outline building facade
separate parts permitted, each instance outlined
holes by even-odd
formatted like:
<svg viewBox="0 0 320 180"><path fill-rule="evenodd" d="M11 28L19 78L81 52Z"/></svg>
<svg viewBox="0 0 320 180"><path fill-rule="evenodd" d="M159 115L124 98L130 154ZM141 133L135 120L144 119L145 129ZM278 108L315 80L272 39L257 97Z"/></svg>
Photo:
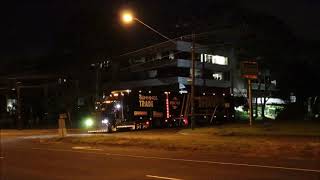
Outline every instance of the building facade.
<svg viewBox="0 0 320 180"><path fill-rule="evenodd" d="M120 56L119 58L113 60L111 67L103 79L104 79L103 89L110 91L120 89L145 88L167 88L184 93L190 92L192 67L191 52L191 43L183 41L176 41L176 43L170 42L163 43ZM233 74L232 69L233 65L232 52L219 52L202 45L196 44L195 47L195 84L197 93L214 92L228 93L232 95Z"/></svg>

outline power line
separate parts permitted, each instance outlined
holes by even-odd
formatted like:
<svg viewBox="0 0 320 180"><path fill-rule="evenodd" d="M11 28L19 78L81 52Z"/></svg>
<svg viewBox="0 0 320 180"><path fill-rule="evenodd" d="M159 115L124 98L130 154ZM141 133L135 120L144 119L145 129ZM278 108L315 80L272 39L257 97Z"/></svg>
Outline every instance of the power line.
<svg viewBox="0 0 320 180"><path fill-rule="evenodd" d="M192 37L192 34L187 34L185 35L184 35L174 38L170 40L159 43L152 45L136 50L125 53L122 54L114 57L115 58L121 58L121 57L133 54L138 53L142 51L158 47L165 44L169 44L174 45L172 42L172 41L176 41L186 39L191 41ZM199 33L195 34L194 35L196 39L203 38L203 37L207 37L209 35L218 33L222 31L229 30L231 30L231 26L228 26L223 29L217 29L209 31Z"/></svg>

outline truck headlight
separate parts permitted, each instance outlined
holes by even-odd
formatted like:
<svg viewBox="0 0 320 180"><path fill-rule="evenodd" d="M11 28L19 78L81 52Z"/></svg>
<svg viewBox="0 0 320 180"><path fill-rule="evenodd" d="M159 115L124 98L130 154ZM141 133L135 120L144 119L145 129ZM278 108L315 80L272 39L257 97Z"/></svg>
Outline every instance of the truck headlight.
<svg viewBox="0 0 320 180"><path fill-rule="evenodd" d="M90 118L89 118L84 121L86 122L84 122L86 127L90 127L93 126L94 123L92 119Z"/></svg>
<svg viewBox="0 0 320 180"><path fill-rule="evenodd" d="M109 120L108 119L104 119L100 122L102 122L102 124L108 124L109 122Z"/></svg>

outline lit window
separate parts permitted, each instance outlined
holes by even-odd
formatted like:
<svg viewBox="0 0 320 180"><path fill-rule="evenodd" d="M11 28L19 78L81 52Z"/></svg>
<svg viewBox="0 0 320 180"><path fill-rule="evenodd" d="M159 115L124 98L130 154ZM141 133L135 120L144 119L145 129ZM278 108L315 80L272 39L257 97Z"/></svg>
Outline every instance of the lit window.
<svg viewBox="0 0 320 180"><path fill-rule="evenodd" d="M174 54L175 53L171 52L169 54L169 59L172 60L174 59Z"/></svg>
<svg viewBox="0 0 320 180"><path fill-rule="evenodd" d="M292 95L290 95L290 101L291 103L295 103L296 101L296 96Z"/></svg>
<svg viewBox="0 0 320 180"><path fill-rule="evenodd" d="M7 99L7 112L11 112L16 110L17 100L15 99Z"/></svg>
<svg viewBox="0 0 320 180"><path fill-rule="evenodd" d="M228 58L223 56L215 55L205 54L201 54L200 59L201 62L204 62L214 64L224 65L228 65Z"/></svg>
<svg viewBox="0 0 320 180"><path fill-rule="evenodd" d="M212 76L215 80L222 80L222 73L213 73Z"/></svg>
<svg viewBox="0 0 320 180"><path fill-rule="evenodd" d="M211 63L215 64L224 65L228 65L228 58L227 57L215 55L216 56L212 56L213 58L213 62Z"/></svg>
<svg viewBox="0 0 320 180"><path fill-rule="evenodd" d="M207 57L206 62L214 64L213 60L213 56L209 55L206 55L206 59Z"/></svg>

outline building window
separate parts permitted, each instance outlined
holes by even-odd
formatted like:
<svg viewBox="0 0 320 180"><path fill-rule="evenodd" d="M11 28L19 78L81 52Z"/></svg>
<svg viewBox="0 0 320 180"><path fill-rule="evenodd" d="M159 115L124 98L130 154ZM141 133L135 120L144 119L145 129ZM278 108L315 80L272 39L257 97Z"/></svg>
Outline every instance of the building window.
<svg viewBox="0 0 320 180"><path fill-rule="evenodd" d="M222 80L222 73L213 73L212 76L215 80Z"/></svg>
<svg viewBox="0 0 320 180"><path fill-rule="evenodd" d="M148 77L151 78L155 78L157 76L158 72L157 70L150 70L152 71L148 71Z"/></svg>
<svg viewBox="0 0 320 180"><path fill-rule="evenodd" d="M223 56L215 55L205 54L201 54L200 60L202 61L200 62L204 62L213 64L224 65L228 65L228 58Z"/></svg>
<svg viewBox="0 0 320 180"><path fill-rule="evenodd" d="M17 100L15 99L7 99L7 112L12 112L16 110Z"/></svg>
<svg viewBox="0 0 320 180"><path fill-rule="evenodd" d="M170 51L169 54L169 59L172 60L174 59L174 52Z"/></svg>

